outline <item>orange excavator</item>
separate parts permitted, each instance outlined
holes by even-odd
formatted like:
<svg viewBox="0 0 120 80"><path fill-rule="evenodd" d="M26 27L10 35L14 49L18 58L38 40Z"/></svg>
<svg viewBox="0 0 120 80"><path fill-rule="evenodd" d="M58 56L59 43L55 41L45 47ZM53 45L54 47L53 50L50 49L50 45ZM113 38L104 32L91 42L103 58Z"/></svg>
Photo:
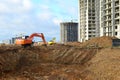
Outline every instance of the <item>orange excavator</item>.
<svg viewBox="0 0 120 80"><path fill-rule="evenodd" d="M29 36L27 36L20 38L16 39L15 44L20 45L22 45L24 47L31 46L33 43L33 38L36 37L41 37L44 43L44 45L47 45L45 38L43 33L34 33Z"/></svg>

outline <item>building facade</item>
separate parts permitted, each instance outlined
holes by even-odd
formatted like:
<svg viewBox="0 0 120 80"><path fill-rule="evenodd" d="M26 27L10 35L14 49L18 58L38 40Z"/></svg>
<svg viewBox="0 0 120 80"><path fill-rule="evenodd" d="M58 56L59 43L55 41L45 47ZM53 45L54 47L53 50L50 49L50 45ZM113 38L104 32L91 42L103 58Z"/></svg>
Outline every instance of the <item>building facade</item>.
<svg viewBox="0 0 120 80"><path fill-rule="evenodd" d="M100 3L100 36L114 36L118 38L120 38L120 0L101 0Z"/></svg>
<svg viewBox="0 0 120 80"><path fill-rule="evenodd" d="M79 18L79 41L81 42L85 42L85 41L90 39L94 37L98 37L99 35L99 30L100 32L99 27L99 17L98 16L99 14L100 13L95 11L99 9L96 8L99 8L99 1L97 0L79 0L79 15L80 13ZM96 21L97 19L97 23ZM96 3L98 4L95 4Z"/></svg>
<svg viewBox="0 0 120 80"><path fill-rule="evenodd" d="M60 29L61 27L60 31L61 29L60 33L61 35L60 34L61 38L61 42L63 43L67 42L71 42L78 41L78 23L74 22L63 22L61 23L60 24Z"/></svg>
<svg viewBox="0 0 120 80"><path fill-rule="evenodd" d="M95 20L96 32L96 37L100 37L100 0L95 0Z"/></svg>

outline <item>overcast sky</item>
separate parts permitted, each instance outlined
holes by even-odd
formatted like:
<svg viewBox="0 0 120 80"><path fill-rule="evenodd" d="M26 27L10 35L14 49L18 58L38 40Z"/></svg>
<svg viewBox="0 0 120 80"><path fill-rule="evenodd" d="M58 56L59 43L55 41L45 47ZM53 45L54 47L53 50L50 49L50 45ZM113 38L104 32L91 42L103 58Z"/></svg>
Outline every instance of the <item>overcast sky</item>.
<svg viewBox="0 0 120 80"><path fill-rule="evenodd" d="M57 41L60 41L60 27L59 23L63 21L71 21L71 19L78 19L78 0L44 0L0 0L0 41L7 39L9 39L16 36L17 35L22 34L29 35L35 32L42 33L44 33L46 39L49 40L53 38L51 37L56 37Z"/></svg>

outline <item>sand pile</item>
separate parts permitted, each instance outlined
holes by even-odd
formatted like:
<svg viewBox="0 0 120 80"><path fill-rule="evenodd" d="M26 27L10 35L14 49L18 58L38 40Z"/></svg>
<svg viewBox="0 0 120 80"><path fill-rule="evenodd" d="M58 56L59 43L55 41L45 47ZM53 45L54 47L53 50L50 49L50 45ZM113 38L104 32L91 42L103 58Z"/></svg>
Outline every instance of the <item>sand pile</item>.
<svg viewBox="0 0 120 80"><path fill-rule="evenodd" d="M107 48L108 47L112 47L112 39L115 39L115 37L114 37L102 36L104 37L100 37L94 38L83 43L82 46L84 47L88 47L92 46L101 47Z"/></svg>
<svg viewBox="0 0 120 80"><path fill-rule="evenodd" d="M87 71L89 71L89 75L87 75L93 77L93 80L120 80L120 49L105 49L95 55L89 62L88 64L89 64L88 68L87 69L86 67Z"/></svg>
<svg viewBox="0 0 120 80"><path fill-rule="evenodd" d="M82 43L80 42L68 42L64 44L66 45L73 46L77 46L83 48L88 48L91 47L89 48L95 47L93 48L98 47L107 48L108 47L112 47L112 39L115 39L115 37L101 36L103 37L97 37Z"/></svg>

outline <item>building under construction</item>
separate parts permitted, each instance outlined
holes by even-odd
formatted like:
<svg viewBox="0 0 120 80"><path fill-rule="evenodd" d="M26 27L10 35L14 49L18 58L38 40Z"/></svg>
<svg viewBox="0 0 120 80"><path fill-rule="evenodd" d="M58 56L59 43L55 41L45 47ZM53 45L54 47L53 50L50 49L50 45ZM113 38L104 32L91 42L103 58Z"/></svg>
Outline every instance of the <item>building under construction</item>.
<svg viewBox="0 0 120 80"><path fill-rule="evenodd" d="M100 13L101 11L100 16L100 31L101 29L100 35L103 36L114 36L118 38L120 38L120 0L101 0L100 5Z"/></svg>
<svg viewBox="0 0 120 80"><path fill-rule="evenodd" d="M120 38L120 0L79 0L79 30L78 28L79 32L78 33L79 37L79 41L83 42L90 39L94 37L107 36L112 36L110 37L116 36L114 37Z"/></svg>
<svg viewBox="0 0 120 80"><path fill-rule="evenodd" d="M95 37L99 36L99 29L98 28L100 27L95 25L99 23L96 23L96 14L95 10L97 9L96 6L95 2L96 4L96 0L79 0L79 13L80 11L79 15L80 13L79 18L80 22L79 23L79 41L83 42L92 38Z"/></svg>
<svg viewBox="0 0 120 80"><path fill-rule="evenodd" d="M62 22L64 23L60 23L61 31L60 30L61 34L61 42L63 43L67 42L71 42L78 41L78 23L74 22Z"/></svg>

